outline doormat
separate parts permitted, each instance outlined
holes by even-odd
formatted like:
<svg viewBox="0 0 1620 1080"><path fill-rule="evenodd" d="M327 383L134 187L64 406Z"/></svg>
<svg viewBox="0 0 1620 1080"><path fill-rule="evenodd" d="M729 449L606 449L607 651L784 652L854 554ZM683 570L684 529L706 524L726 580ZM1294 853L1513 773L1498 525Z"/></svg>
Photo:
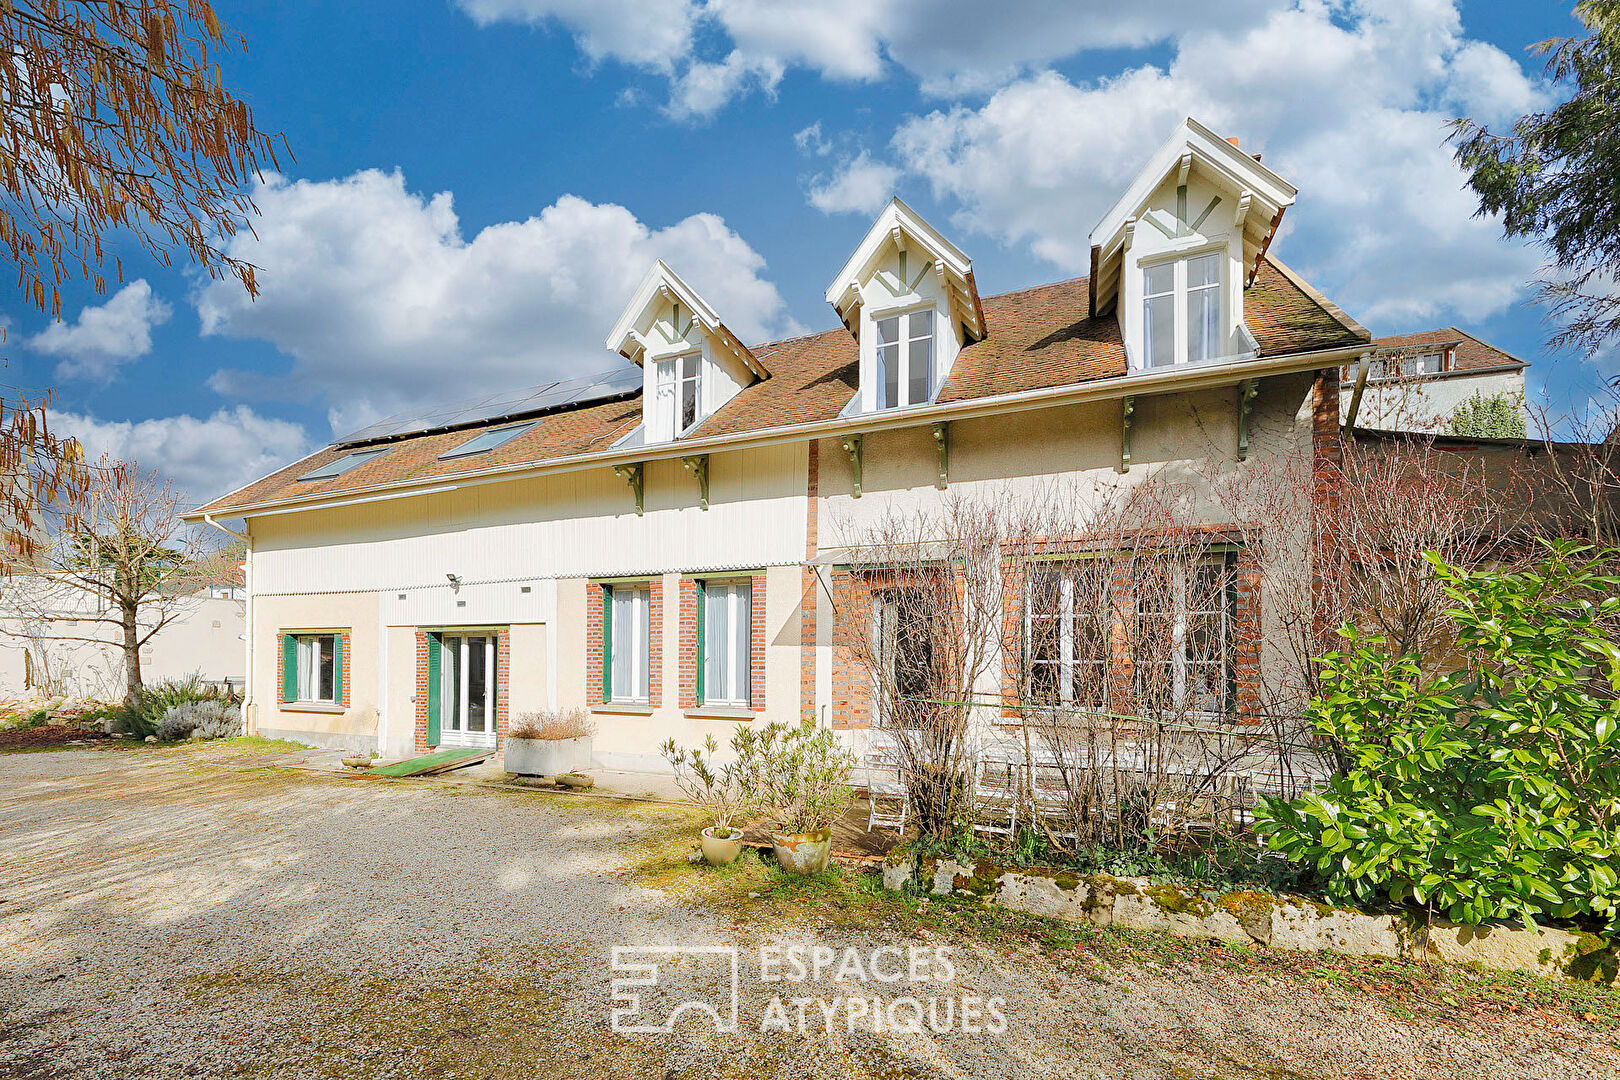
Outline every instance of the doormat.
<svg viewBox="0 0 1620 1080"><path fill-rule="evenodd" d="M458 748L440 751L420 757L409 759L386 766L368 770L360 775L369 776L406 777L429 775L465 765L493 756L494 751L487 748Z"/></svg>

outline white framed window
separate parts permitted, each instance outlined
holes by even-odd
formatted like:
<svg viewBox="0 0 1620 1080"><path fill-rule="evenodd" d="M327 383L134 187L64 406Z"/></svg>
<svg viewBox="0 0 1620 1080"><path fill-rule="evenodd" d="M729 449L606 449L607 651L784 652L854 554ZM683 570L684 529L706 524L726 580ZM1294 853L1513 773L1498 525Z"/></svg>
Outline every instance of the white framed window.
<svg viewBox="0 0 1620 1080"><path fill-rule="evenodd" d="M878 706L891 722L903 726L912 726L932 711L934 639L938 629L937 608L929 591L923 588L899 587L876 591L873 595L873 628L879 665ZM892 700L885 703L882 698L892 695Z"/></svg>
<svg viewBox="0 0 1620 1080"><path fill-rule="evenodd" d="M295 636L294 700L301 702L335 703L337 695L337 681L339 677L338 639L336 634L309 634Z"/></svg>
<svg viewBox="0 0 1620 1080"><path fill-rule="evenodd" d="M650 643L650 591L647 586L613 585L605 589L604 664L605 681L604 697L607 701L645 704L649 699Z"/></svg>
<svg viewBox="0 0 1620 1080"><path fill-rule="evenodd" d="M446 744L493 745L496 738L497 717L495 706L497 637L492 633L445 634L439 636L440 649L439 680L441 738Z"/></svg>
<svg viewBox="0 0 1620 1080"><path fill-rule="evenodd" d="M1438 374L1444 371L1444 352L1433 352L1420 354L1413 357L1412 366L1414 374Z"/></svg>
<svg viewBox="0 0 1620 1080"><path fill-rule="evenodd" d="M1135 632L1130 644L1138 692L1147 708L1164 712L1177 711L1223 714L1231 707L1231 661L1233 622L1229 589L1233 558L1223 555L1194 560L1182 559L1165 560L1134 587Z"/></svg>
<svg viewBox="0 0 1620 1080"><path fill-rule="evenodd" d="M1026 575L1025 632L1026 677L1030 702L1106 711L1109 701L1109 679L1112 657L1112 587L1107 560L1091 559L1069 564L1046 564L1032 567Z"/></svg>
<svg viewBox="0 0 1620 1080"><path fill-rule="evenodd" d="M695 351L658 362L655 391L664 429L663 436L668 439L678 438L703 418L702 397L702 351Z"/></svg>
<svg viewBox="0 0 1620 1080"><path fill-rule="evenodd" d="M1143 355L1148 368L1215 359L1224 353L1222 306L1224 252L1216 251L1143 267Z"/></svg>
<svg viewBox="0 0 1620 1080"><path fill-rule="evenodd" d="M933 307L874 319L876 333L875 366L877 381L876 407L880 409L922 404L930 400L934 381L935 347L935 312Z"/></svg>
<svg viewBox="0 0 1620 1080"><path fill-rule="evenodd" d="M750 705L752 677L752 607L751 584L746 581L701 583L703 626L700 640L703 653L701 661L702 683L699 700L702 704L746 707Z"/></svg>

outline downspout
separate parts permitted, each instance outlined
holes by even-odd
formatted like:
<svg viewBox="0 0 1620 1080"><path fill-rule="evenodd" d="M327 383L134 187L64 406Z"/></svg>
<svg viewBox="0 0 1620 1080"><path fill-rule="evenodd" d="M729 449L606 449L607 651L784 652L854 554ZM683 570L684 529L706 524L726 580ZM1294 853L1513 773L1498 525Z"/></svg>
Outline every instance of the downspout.
<svg viewBox="0 0 1620 1080"><path fill-rule="evenodd" d="M244 589L246 594L244 615L245 633L245 664L242 712L244 736L256 734L256 711L254 697L254 648L256 635L254 618L253 549L250 535L229 528L219 523L209 514L204 513L203 520L206 524L242 541L246 546L244 557Z"/></svg>
<svg viewBox="0 0 1620 1080"><path fill-rule="evenodd" d="M1363 353L1357 360L1357 377L1344 424L1346 430L1353 433L1355 428L1357 416L1370 369L1370 353Z"/></svg>

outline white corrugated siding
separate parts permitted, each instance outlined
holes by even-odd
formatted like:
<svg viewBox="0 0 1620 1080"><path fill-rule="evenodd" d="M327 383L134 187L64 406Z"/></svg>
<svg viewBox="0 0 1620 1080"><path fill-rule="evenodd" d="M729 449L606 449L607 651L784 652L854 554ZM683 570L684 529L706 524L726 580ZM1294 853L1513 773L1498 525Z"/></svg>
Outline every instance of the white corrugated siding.
<svg viewBox="0 0 1620 1080"><path fill-rule="evenodd" d="M445 587L448 573L469 584L787 564L802 561L805 541L805 446L787 444L711 458L711 503L707 512L696 507L697 481L677 462L649 462L645 471L645 516L636 516L630 487L607 469L476 487L450 493L253 520L255 589L261 595L372 590L383 592Z"/></svg>

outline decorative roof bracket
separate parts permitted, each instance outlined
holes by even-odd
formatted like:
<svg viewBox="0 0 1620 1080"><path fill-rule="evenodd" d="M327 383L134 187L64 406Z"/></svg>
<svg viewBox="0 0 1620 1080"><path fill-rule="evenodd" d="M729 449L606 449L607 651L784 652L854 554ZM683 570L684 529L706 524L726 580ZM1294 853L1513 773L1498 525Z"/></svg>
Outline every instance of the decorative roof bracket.
<svg viewBox="0 0 1620 1080"><path fill-rule="evenodd" d="M683 466L694 474L698 481L700 492L700 508L706 511L709 507L709 456L705 455L689 456L682 457Z"/></svg>
<svg viewBox="0 0 1620 1080"><path fill-rule="evenodd" d="M1248 458L1250 436L1250 420L1254 401L1258 393L1258 379L1245 379L1240 383L1239 390L1238 441L1237 457L1241 462Z"/></svg>
<svg viewBox="0 0 1620 1080"><path fill-rule="evenodd" d="M1131 463L1131 438L1132 418L1134 410L1134 396L1125 396L1122 401L1122 417L1121 472L1125 473L1129 471Z"/></svg>
<svg viewBox="0 0 1620 1080"><path fill-rule="evenodd" d="M633 464L613 466L615 474L628 483L634 494L636 513L639 517L644 514L644 463L638 463Z"/></svg>
<svg viewBox="0 0 1620 1080"><path fill-rule="evenodd" d="M845 435L841 441L843 448L850 458L852 467L853 481L852 496L860 499L862 492L862 446L863 436L859 434Z"/></svg>
<svg viewBox="0 0 1620 1080"><path fill-rule="evenodd" d="M936 422L932 428L938 456L938 477L935 485L942 490L946 489L948 485L949 449L949 427L948 422Z"/></svg>

